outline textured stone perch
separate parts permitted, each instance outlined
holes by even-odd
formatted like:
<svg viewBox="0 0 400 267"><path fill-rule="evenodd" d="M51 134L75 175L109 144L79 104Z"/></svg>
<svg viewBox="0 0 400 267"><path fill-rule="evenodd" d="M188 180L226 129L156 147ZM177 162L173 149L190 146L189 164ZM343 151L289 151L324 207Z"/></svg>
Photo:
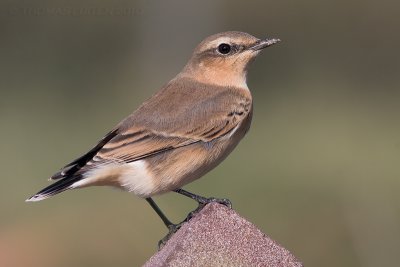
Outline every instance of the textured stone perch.
<svg viewBox="0 0 400 267"><path fill-rule="evenodd" d="M160 251L151 257L144 267L178 266L186 267L189 266L247 266L290 267L297 267L304 266L290 252L261 232L256 226L238 215L235 211L217 203L213 203L206 206L187 223L184 224L171 238Z"/></svg>

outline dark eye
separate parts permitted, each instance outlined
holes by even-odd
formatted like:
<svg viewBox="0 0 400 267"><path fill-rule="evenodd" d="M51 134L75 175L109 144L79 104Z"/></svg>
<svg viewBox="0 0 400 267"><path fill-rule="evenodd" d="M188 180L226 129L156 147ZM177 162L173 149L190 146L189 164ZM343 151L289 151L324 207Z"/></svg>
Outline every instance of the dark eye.
<svg viewBox="0 0 400 267"><path fill-rule="evenodd" d="M222 54L228 54L231 50L231 46L229 44L223 43L219 45L218 48L218 52Z"/></svg>

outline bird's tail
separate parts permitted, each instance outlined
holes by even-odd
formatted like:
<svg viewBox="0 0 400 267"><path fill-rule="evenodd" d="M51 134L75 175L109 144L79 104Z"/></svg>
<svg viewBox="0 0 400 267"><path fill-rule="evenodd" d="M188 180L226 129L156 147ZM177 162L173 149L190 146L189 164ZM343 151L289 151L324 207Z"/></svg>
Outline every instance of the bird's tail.
<svg viewBox="0 0 400 267"><path fill-rule="evenodd" d="M36 194L26 200L26 202L33 202L43 200L57 194L69 189L73 187L70 187L76 182L82 179L82 175L80 174L75 174L69 177L66 177L54 183L43 189Z"/></svg>

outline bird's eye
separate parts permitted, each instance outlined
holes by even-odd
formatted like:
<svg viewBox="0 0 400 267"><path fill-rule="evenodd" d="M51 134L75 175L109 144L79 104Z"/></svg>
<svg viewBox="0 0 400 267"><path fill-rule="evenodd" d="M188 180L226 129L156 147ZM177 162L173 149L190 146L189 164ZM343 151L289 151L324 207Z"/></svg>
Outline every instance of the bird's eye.
<svg viewBox="0 0 400 267"><path fill-rule="evenodd" d="M231 46L229 44L223 43L219 45L218 48L218 52L222 54L228 54L231 50Z"/></svg>

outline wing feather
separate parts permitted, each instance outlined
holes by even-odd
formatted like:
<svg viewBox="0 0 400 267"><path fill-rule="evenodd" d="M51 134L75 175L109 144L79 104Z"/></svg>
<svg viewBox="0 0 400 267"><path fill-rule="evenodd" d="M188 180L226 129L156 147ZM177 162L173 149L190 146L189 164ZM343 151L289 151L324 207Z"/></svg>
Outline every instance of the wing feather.
<svg viewBox="0 0 400 267"><path fill-rule="evenodd" d="M124 120L112 131L108 134L92 149L81 157L67 165L50 179L59 179L78 171L81 169L92 168L100 164L106 164L112 162L120 162L124 163L135 161L171 150L201 142L207 143L226 135L235 129L251 112L251 95L243 89L233 88L212 87L193 83L192 87L183 87L178 84L167 85L164 89L151 98L132 114ZM193 97L196 103L193 107Z"/></svg>

